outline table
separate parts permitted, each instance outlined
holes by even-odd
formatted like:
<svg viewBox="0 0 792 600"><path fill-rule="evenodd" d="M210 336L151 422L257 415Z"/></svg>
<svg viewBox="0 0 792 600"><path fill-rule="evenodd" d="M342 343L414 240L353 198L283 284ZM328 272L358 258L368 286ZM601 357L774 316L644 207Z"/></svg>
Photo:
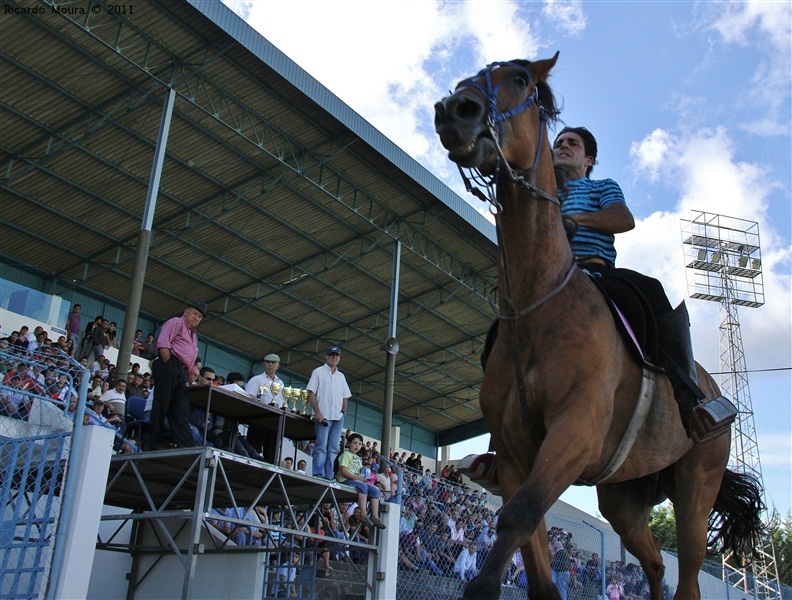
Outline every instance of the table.
<svg viewBox="0 0 792 600"><path fill-rule="evenodd" d="M238 423L249 424L248 441L255 447L263 447L265 459L270 458L272 463L278 465L281 460L283 437L296 441L315 440L314 425L311 418L293 413L262 403L251 397L232 391L209 385L196 385L187 387L191 404L213 414L224 417L232 422L232 436L231 445L233 449L233 437L236 433ZM204 428L204 442L206 438L206 428Z"/></svg>

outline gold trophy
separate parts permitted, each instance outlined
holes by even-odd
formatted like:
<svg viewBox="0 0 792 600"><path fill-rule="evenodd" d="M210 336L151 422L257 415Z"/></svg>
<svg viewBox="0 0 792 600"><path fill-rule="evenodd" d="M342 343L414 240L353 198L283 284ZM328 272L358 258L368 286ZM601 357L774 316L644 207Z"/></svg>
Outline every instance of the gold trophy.
<svg viewBox="0 0 792 600"><path fill-rule="evenodd" d="M289 399L293 396L295 389L289 386L284 389L283 393L284 403L280 408L285 411L288 410L288 405Z"/></svg>
<svg viewBox="0 0 792 600"><path fill-rule="evenodd" d="M263 397L266 390L266 385L260 385L259 388L259 393L257 399L261 402L263 403L264 399Z"/></svg>
<svg viewBox="0 0 792 600"><path fill-rule="evenodd" d="M276 382L272 382L270 386L270 390L272 397L270 404L271 406L275 406L276 402L276 398L281 389L282 385Z"/></svg>
<svg viewBox="0 0 792 600"><path fill-rule="evenodd" d="M298 408L300 399L300 390L296 388L293 391L293 400L290 408L290 412L294 414L298 412Z"/></svg>
<svg viewBox="0 0 792 600"><path fill-rule="evenodd" d="M308 416L308 409L309 403L308 399L309 397L309 393L307 389L304 389L300 391L301 405L302 410L298 413L304 416Z"/></svg>

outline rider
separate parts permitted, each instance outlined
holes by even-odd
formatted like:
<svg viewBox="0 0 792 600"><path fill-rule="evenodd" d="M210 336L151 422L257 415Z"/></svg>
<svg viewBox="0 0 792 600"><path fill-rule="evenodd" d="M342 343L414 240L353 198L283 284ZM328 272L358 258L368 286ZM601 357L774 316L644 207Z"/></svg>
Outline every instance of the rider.
<svg viewBox="0 0 792 600"><path fill-rule="evenodd" d="M561 186L562 214L575 258L580 266L591 273L606 277L615 273L615 260L614 235L634 229L634 220L618 184L611 179L593 180L589 177L596 163L597 144L593 135L584 127L565 127L557 136L553 147L554 165L564 176L565 184ZM676 309L672 308L659 281L634 272L629 272L629 279L640 280L640 285L652 307L657 320L661 362L671 382L686 432L696 442L706 441L722 434L736 417L736 408L723 396L706 403L700 403L705 396L698 386L689 328L688 312L683 301Z"/></svg>

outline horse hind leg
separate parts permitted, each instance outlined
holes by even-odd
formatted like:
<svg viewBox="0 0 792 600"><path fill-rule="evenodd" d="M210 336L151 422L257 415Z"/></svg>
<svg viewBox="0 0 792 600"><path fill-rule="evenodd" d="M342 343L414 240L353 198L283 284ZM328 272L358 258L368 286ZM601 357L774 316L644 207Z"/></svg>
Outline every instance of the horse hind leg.
<svg viewBox="0 0 792 600"><path fill-rule="evenodd" d="M649 583L651 600L662 600L662 580L664 573L659 541L653 535L648 525L650 512L657 500L654 481L651 477L637 480L607 485L601 485L597 487L599 506L601 513L611 524L620 537L626 549L639 560Z"/></svg>

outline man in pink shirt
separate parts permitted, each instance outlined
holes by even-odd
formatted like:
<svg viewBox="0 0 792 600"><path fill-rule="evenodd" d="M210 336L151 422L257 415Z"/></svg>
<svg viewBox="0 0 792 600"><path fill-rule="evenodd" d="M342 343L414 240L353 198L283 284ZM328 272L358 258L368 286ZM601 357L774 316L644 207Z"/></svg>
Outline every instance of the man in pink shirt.
<svg viewBox="0 0 792 600"><path fill-rule="evenodd" d="M165 443L165 421L166 417L177 448L195 446L189 425L190 407L187 386L194 382L198 375L195 365L198 352L196 329L207 313L207 306L205 302L198 300L187 306L182 316L174 317L164 322L156 343L157 355L152 364L152 372L155 384L151 416L151 443L152 449L162 448Z"/></svg>

